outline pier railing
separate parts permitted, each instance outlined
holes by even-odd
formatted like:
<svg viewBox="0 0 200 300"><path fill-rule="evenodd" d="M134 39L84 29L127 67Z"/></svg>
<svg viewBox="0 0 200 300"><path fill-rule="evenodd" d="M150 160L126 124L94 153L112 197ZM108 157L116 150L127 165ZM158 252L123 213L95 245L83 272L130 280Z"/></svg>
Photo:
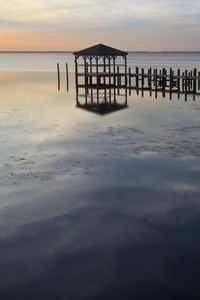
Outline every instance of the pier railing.
<svg viewBox="0 0 200 300"><path fill-rule="evenodd" d="M185 94L185 98L186 100L188 95L193 95L193 99L195 99L195 95L200 96L200 72L198 72L196 68L190 71L178 69L175 72L172 68L168 69L164 68L160 69L155 69L151 68L147 69L135 67L134 70L129 67L125 72L121 71L120 66L116 64L112 71L109 68L109 72L96 72L92 68L88 69L87 63L83 72L76 72L76 94L78 98L79 88L85 89L86 96L91 90L92 100L93 102L93 90L96 90L97 98L98 100L100 91L104 90L106 96L106 91L114 90L114 94L120 95L120 90L125 89L127 95L127 89L130 96L132 90L140 91L149 91L151 96L154 91L157 99L157 93L161 92L165 98L165 93L170 93L170 100L173 94L178 94L179 98L181 94ZM66 83L67 91L69 91L69 83L68 64L66 63L65 73L66 71ZM58 90L60 90L60 67L58 62L57 66L58 80Z"/></svg>
<svg viewBox="0 0 200 300"><path fill-rule="evenodd" d="M150 68L145 71L144 68L138 69L140 68L136 67L133 73L130 67L127 74L128 80L128 88L131 89L161 91L165 91L183 93L200 94L200 72L197 72L197 68L191 71L185 70L183 73L179 68L176 72L170 68L170 71L164 68L160 70Z"/></svg>

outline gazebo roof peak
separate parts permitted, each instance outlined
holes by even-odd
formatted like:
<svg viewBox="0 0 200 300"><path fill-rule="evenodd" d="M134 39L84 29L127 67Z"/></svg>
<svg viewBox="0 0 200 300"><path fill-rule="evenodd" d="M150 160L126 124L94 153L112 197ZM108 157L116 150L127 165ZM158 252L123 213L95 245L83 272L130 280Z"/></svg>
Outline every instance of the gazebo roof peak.
<svg viewBox="0 0 200 300"><path fill-rule="evenodd" d="M91 47L72 53L77 56L124 56L128 54L127 52L116 49L103 44L98 44Z"/></svg>

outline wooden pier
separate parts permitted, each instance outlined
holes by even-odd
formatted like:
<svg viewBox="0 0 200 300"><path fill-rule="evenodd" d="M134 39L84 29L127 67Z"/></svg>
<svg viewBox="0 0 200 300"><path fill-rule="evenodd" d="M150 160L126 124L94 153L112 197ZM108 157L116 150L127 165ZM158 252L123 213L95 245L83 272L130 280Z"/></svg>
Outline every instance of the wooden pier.
<svg viewBox="0 0 200 300"><path fill-rule="evenodd" d="M186 70L183 72L179 69L175 71L171 69L168 70L164 68L160 70L151 68L145 71L144 68L138 69L140 68L136 67L133 73L130 67L127 74L128 80L128 86L129 90L133 89L138 90L149 90L157 92L160 91L162 92L191 94L200 95L200 72L197 72L196 68L191 71Z"/></svg>
<svg viewBox="0 0 200 300"><path fill-rule="evenodd" d="M119 95L121 90L125 90L125 97L127 103L127 93L131 94L132 90L136 90L137 94L141 91L143 96L144 91L149 91L151 96L153 91L155 94L156 99L158 94L160 91L164 98L166 93L169 93L171 100L173 94L177 94L179 99L181 93L185 95L186 102L188 95L193 95L193 100L195 100L195 96L200 94L200 72L198 72L196 68L190 71L181 69L173 70L172 68L168 69L164 68L160 69L155 69L151 68L147 69L137 67L133 70L127 65L127 57L128 53L102 44L99 44L74 53L75 59L75 74L76 98L78 104L79 89L84 90L87 104L87 98L89 98L89 102L94 103L96 98L98 104L101 99L107 99L107 94L113 94L115 102L116 94ZM102 97L99 94L105 93Z"/></svg>

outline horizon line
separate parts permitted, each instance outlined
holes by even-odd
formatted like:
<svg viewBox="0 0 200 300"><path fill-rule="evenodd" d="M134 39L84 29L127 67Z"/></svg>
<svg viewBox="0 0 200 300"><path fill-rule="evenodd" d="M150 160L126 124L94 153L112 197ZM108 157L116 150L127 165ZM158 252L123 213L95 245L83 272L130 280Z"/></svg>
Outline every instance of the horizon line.
<svg viewBox="0 0 200 300"><path fill-rule="evenodd" d="M0 49L0 53L72 53L76 51L74 50L39 50L5 50L1 51ZM159 50L155 51L135 50L127 50L128 53L200 53L200 50L194 50L190 51L186 50Z"/></svg>

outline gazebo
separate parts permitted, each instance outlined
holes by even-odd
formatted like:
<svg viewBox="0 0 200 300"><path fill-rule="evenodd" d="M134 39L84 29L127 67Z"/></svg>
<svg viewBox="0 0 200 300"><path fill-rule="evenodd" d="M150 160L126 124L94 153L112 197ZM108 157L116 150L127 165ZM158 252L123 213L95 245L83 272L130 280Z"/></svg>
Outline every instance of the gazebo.
<svg viewBox="0 0 200 300"><path fill-rule="evenodd" d="M95 90L96 93L97 103L99 103L99 94L100 90L103 90L106 98L106 90L114 89L114 93L121 88L127 88L127 52L116 49L102 44L99 44L73 53L75 57L75 68L76 90L77 100L78 98L79 88L84 88L85 90L86 96L89 95L89 90L91 93L91 104L94 100L94 95L93 91Z"/></svg>

